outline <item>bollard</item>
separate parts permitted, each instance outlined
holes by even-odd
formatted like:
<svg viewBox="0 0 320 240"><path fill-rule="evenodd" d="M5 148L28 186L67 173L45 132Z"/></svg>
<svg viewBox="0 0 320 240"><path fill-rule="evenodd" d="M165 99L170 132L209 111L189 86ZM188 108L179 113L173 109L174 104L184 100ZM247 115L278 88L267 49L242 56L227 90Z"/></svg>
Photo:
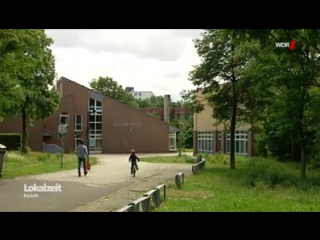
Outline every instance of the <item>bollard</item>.
<svg viewBox="0 0 320 240"><path fill-rule="evenodd" d="M179 188L183 185L181 184L184 184L184 173L182 172L180 173L178 173L175 177L175 182L177 187Z"/></svg>
<svg viewBox="0 0 320 240"><path fill-rule="evenodd" d="M152 207L156 207L157 205L157 189L154 189L147 192L148 193L143 194L143 197L149 197L150 199L150 205L151 209ZM151 203L153 202L153 206L152 205Z"/></svg>
<svg viewBox="0 0 320 240"><path fill-rule="evenodd" d="M126 206L116 211L119 212L132 212L132 207L133 206L130 205Z"/></svg>
<svg viewBox="0 0 320 240"><path fill-rule="evenodd" d="M157 203L156 207L159 207L160 206L162 202L161 201L161 189L163 189L163 196L165 201L166 197L166 186L167 185L163 184L161 185L160 185L155 188L157 191L156 197L157 201Z"/></svg>
<svg viewBox="0 0 320 240"><path fill-rule="evenodd" d="M142 209L144 210L148 210L149 209L149 205L151 204L145 204L144 206L143 202L145 201L149 201L151 199L148 197L142 197L134 201L129 204L130 205L132 206L133 212L140 212L140 205L142 205Z"/></svg>
<svg viewBox="0 0 320 240"><path fill-rule="evenodd" d="M197 164L195 165L193 165L192 167L192 171L195 175L197 173L199 169L199 165Z"/></svg>

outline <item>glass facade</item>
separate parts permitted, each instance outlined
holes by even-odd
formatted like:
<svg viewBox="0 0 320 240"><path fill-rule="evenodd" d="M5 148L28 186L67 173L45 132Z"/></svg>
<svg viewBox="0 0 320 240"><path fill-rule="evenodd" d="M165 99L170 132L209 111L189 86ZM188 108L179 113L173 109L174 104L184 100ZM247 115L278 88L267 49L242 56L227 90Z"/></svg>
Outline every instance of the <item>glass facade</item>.
<svg viewBox="0 0 320 240"><path fill-rule="evenodd" d="M94 99L90 98L89 103L89 149L90 153L101 153L102 151L102 130L103 126L102 117L102 102Z"/></svg>
<svg viewBox="0 0 320 240"><path fill-rule="evenodd" d="M214 153L213 148L213 140L214 142L213 136L213 132L211 131L206 131L202 132L198 132L198 153L203 153L212 154Z"/></svg>

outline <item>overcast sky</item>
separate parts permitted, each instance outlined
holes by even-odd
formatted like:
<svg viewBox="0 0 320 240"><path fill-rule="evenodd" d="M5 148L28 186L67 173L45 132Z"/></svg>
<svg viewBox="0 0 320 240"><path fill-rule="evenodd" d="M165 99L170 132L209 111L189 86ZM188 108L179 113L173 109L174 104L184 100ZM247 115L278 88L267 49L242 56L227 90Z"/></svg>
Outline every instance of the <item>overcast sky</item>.
<svg viewBox="0 0 320 240"><path fill-rule="evenodd" d="M200 36L201 30L46 30L47 34L54 40L54 44L52 48L56 59L56 70L59 77L63 76L88 87L88 82L94 78L110 76L124 87L130 86L134 87L136 91L153 91L155 95L171 94L174 99L177 99L182 89L189 89L194 88L188 78L188 73L192 70L192 66L198 63L199 59L195 50L192 40Z"/></svg>

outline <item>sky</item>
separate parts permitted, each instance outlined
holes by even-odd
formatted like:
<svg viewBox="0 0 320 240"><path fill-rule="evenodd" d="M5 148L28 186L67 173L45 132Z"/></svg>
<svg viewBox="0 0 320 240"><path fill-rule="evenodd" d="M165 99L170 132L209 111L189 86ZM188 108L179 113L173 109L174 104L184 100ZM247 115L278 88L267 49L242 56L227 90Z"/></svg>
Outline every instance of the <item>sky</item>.
<svg viewBox="0 0 320 240"><path fill-rule="evenodd" d="M188 79L188 75L195 65L199 63L199 58L194 47L193 39L200 37L202 30L173 30L71 30L46 30L47 35L55 41L52 48L56 61L56 71L59 77L65 77L88 87L91 80L101 77L111 77L125 88L129 86L134 88L137 91L151 91L156 95L161 95L170 94L173 100L178 100L181 90L194 88L192 84Z"/></svg>

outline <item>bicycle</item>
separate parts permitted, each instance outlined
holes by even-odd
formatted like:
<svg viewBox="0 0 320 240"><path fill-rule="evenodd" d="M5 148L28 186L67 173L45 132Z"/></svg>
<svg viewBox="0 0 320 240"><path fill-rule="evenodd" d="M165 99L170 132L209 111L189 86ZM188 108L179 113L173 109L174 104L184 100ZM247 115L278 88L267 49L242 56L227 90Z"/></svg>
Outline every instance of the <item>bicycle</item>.
<svg viewBox="0 0 320 240"><path fill-rule="evenodd" d="M134 178L137 170L137 166L134 164L131 168L131 174Z"/></svg>

